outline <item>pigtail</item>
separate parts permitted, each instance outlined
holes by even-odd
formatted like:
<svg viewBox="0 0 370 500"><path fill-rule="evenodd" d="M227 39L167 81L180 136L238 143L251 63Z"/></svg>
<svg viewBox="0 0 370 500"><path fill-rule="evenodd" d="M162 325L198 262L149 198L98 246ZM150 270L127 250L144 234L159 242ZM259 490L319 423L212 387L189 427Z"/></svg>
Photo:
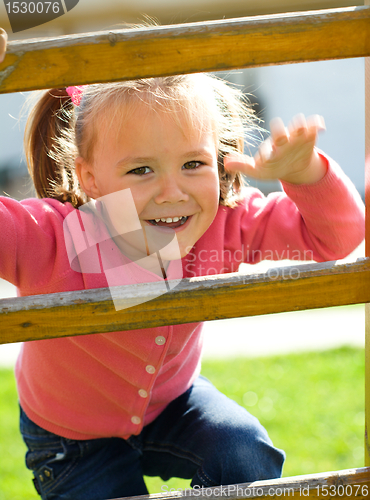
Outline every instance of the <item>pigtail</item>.
<svg viewBox="0 0 370 500"><path fill-rule="evenodd" d="M56 199L62 202L71 202L75 207L84 203L86 198L79 188L78 180L74 171L74 161L76 154L73 137L74 123L74 111L72 101L65 89L53 89L45 91L30 113L26 125L24 143L27 165L38 197L42 198L47 197Z"/></svg>

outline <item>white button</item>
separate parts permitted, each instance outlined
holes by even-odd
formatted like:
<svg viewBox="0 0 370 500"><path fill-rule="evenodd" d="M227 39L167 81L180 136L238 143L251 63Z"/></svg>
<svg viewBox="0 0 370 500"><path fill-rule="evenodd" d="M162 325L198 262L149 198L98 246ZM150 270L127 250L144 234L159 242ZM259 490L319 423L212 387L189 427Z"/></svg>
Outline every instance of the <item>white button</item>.
<svg viewBox="0 0 370 500"><path fill-rule="evenodd" d="M136 425L137 425L141 423L141 418L137 416L133 416L132 418L131 416L131 422Z"/></svg>
<svg viewBox="0 0 370 500"><path fill-rule="evenodd" d="M164 345L166 341L166 338L162 336L157 336L155 339L155 343L158 345Z"/></svg>
<svg viewBox="0 0 370 500"><path fill-rule="evenodd" d="M150 374L154 374L156 370L155 371L155 367L151 365L147 365L145 369L146 369L146 371Z"/></svg>
<svg viewBox="0 0 370 500"><path fill-rule="evenodd" d="M147 398L148 394L147 391L146 391L143 389L139 389L139 392L138 390L139 395L143 398Z"/></svg>

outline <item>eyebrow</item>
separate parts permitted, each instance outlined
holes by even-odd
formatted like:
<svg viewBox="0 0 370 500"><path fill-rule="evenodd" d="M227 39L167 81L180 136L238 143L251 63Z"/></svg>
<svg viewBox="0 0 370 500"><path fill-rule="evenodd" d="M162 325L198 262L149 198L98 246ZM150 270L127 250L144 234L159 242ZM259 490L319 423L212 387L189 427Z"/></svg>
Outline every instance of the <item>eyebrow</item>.
<svg viewBox="0 0 370 500"><path fill-rule="evenodd" d="M141 164L150 163L156 161L156 157L132 157L128 156L120 160L116 163L116 167L120 168L125 166L128 164ZM211 157L210 152L206 149L197 150L184 153L184 154L180 156L184 159L202 156L206 156Z"/></svg>
<svg viewBox="0 0 370 500"><path fill-rule="evenodd" d="M155 161L155 157L125 157L117 162L116 165L117 168L123 167L129 164L136 164L149 163Z"/></svg>
<svg viewBox="0 0 370 500"><path fill-rule="evenodd" d="M201 156L211 156L209 150L205 149L201 149L199 150L191 151L184 154L183 157L184 158L194 157Z"/></svg>

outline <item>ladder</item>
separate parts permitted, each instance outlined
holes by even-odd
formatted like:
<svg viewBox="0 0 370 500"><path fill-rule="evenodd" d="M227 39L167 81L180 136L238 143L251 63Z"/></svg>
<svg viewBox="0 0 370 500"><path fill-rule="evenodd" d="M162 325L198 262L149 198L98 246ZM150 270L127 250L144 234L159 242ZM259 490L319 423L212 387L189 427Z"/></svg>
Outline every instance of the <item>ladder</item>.
<svg viewBox="0 0 370 500"><path fill-rule="evenodd" d="M158 76L344 58L365 57L366 99L366 158L370 152L370 5L337 9L323 10L156 27L136 30L114 30L78 35L10 42L6 59L0 66L0 93L5 93ZM370 466L370 439L367 432L370 427L370 213L366 212L366 257L349 264L337 265L333 262L301 265L299 278L285 268L276 268L273 279L266 274L247 276L232 274L185 279L173 290L158 297L155 284L121 288L119 299L129 301L145 295L145 303L116 312L108 289L87 290L0 300L0 344L70 336L72 331L79 335L248 316L352 304L366 303L365 424L365 465ZM360 468L237 485L228 488L226 496L231 499L300 496L315 498L367 498L370 493L370 467ZM141 499L168 498L173 500L183 494L176 492L150 495ZM209 488L206 496L214 500L226 493L220 487ZM366 202L370 207L370 166L366 174ZM199 496L199 492L186 491L186 496Z"/></svg>

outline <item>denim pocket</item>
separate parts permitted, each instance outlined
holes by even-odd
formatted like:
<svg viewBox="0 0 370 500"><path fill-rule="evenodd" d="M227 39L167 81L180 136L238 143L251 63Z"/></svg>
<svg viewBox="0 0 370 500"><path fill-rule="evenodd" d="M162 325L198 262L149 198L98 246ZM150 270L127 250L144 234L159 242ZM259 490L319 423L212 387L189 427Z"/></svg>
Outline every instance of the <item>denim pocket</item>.
<svg viewBox="0 0 370 500"><path fill-rule="evenodd" d="M57 487L64 483L75 468L82 454L82 450L79 442L64 438L49 432L43 429L29 419L21 408L20 425L20 429L25 443L28 449L26 456L26 467L33 471L37 483L36 488L43 497Z"/></svg>
<svg viewBox="0 0 370 500"><path fill-rule="evenodd" d="M73 440L60 437L41 428L30 420L21 409L21 418L20 425L23 438L28 448L26 456L26 464L34 473L34 483L43 500L53 500L62 498L67 500L99 500L107 498L120 498L148 494L142 475L141 460L141 451L131 446L127 441L117 437L85 440Z"/></svg>

